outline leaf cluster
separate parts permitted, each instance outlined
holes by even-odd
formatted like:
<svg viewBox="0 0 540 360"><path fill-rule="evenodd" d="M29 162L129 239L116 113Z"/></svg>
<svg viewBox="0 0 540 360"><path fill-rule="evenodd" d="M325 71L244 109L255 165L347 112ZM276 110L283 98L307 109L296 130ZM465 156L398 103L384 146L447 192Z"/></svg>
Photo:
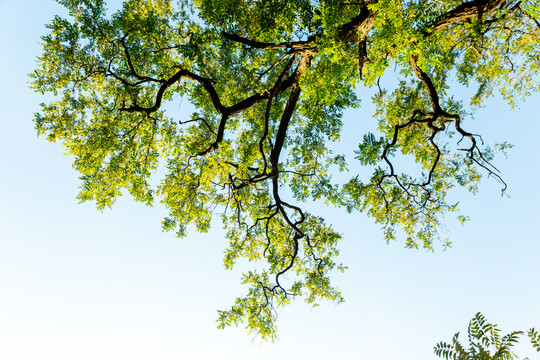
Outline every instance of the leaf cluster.
<svg viewBox="0 0 540 360"><path fill-rule="evenodd" d="M451 343L440 342L435 346L434 351L437 356L445 359L462 360L508 360L519 359L512 351L512 348L518 343L520 336L525 335L524 331L514 331L502 336L498 325L489 323L482 313L477 313L469 323L468 330L468 336L469 348L467 348L458 340L459 333L455 334ZM527 334L534 348L540 352L540 346L538 346L539 336L538 332L532 327Z"/></svg>
<svg viewBox="0 0 540 360"><path fill-rule="evenodd" d="M68 18L54 17L42 39L43 52L31 77L35 91L53 96L35 116L36 131L51 141L61 141L81 176L80 201L94 201L100 210L110 206L125 191L148 206L159 200L169 211L162 228L186 237L190 229L207 232L216 216L223 220L229 245L223 257L227 269L241 259L251 261L256 269L245 274L243 282L249 290L228 310L219 312L219 326L244 323L248 329L268 339L276 336L275 310L297 296L314 305L324 299L341 302L344 298L330 280L332 273L345 269L337 262L340 234L321 218L304 210L302 204L315 199L367 214L382 226L386 241L403 238L406 247L434 249L437 243L449 244L440 234L444 216L459 210L447 197L458 186L474 192L483 174L501 182L503 192L507 187L493 162L495 152L511 148L507 143L486 147L481 136L467 129L470 113L498 90L511 104L537 90L540 55L536 42L540 35L539 7L534 1L474 0L469 2L433 0L402 1L378 0L347 2L336 0L192 0L125 0L121 9L109 15L103 0L58 0L69 12ZM354 160L332 150L332 143L340 141L346 109L359 107L358 88L375 87L377 134L371 134L358 125L358 143ZM458 83L471 89L469 105L452 96L452 86ZM183 100L196 108L189 116L172 111ZM381 88L381 84L393 84L392 89ZM367 180L360 174L373 171Z"/></svg>

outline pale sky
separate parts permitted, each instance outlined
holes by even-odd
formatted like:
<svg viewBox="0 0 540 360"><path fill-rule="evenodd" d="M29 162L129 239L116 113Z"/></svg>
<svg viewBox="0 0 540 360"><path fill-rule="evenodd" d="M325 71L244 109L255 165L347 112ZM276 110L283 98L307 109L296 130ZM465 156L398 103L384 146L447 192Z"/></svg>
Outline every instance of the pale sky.
<svg viewBox="0 0 540 360"><path fill-rule="evenodd" d="M62 9L51 0L0 0L0 122L0 163L3 169L0 183L0 359L11 360L224 359L271 359L275 358L417 360L435 359L432 347L441 340L449 341L456 331L465 334L468 322L477 311L482 311L490 321L498 323L504 332L540 327L540 235L538 135L540 131L539 95L532 97L515 112L495 98L469 124L470 131L482 133L487 142L507 141L515 145L506 161L502 155L495 162L509 186L508 197L500 197L498 182L485 178L477 197L460 190L455 195L464 213L472 218L465 228L448 219L448 234L454 246L446 251L429 252L404 249L402 241L386 245L378 227L365 215L317 205L305 205L312 212L324 216L343 236L340 261L350 268L333 278L347 300L340 306L325 303L314 310L299 299L279 313L279 340L273 344L256 341L242 328L216 329L217 309L227 309L245 289L240 284L241 268L225 272L221 261L226 242L219 221L209 234L191 233L187 239L177 239L174 233L162 233L160 223L166 212L161 206L145 207L126 197L119 200L113 210L99 213L91 203L78 205L76 197L79 180L61 146L36 137L31 115L45 99L28 89L28 77L40 52L39 37L45 33L44 24ZM344 142L354 148L361 137L358 131L374 125L367 98L362 109L348 112L344 120L354 131L345 131ZM522 357L539 360L540 355L526 345ZM181 105L173 116L186 116Z"/></svg>

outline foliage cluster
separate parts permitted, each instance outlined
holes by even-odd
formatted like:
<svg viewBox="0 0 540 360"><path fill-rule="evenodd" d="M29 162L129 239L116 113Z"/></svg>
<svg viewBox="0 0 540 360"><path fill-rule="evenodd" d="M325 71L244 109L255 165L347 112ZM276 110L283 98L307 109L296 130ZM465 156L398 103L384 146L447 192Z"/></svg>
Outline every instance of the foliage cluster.
<svg viewBox="0 0 540 360"><path fill-rule="evenodd" d="M432 249L439 236L442 217L458 208L446 198L451 189L461 186L473 192L482 175L489 174L506 186L492 163L493 150L484 146L480 137L464 126L472 110L497 91L511 103L537 90L540 61L540 6L536 0L474 0L466 2L455 0L362 0L355 2L331 0L125 0L121 9L109 15L103 0L57 0L69 10L69 18L54 17L43 40L43 53L32 76L34 90L55 95L35 117L36 129L49 140L62 142L81 176L80 201L95 201L99 210L111 206L124 190L141 202L150 205L158 198L170 211L162 227L185 237L189 225L203 232L209 229L213 216L220 216L226 228L229 245L224 257L225 266L230 269L240 257L255 262L256 269L245 274L242 281L250 288L229 310L219 312L219 326L245 322L248 329L268 339L275 336L275 309L299 295L315 306L321 298L341 302L342 294L329 282L332 271L344 269L337 261L339 234L321 218L302 209L299 204L309 199L320 199L351 211L364 211L383 227L387 242L402 234L407 247ZM344 109L359 107L356 88L379 86L374 98L379 134L359 134L355 161L329 151L329 143L339 140ZM167 115L164 105L185 98L198 109L188 119L177 119ZM394 160L404 154L424 169L421 174L399 173ZM469 105L453 98L450 85L457 82L474 90ZM343 184L332 180L332 173L349 168L350 179ZM394 90L379 87L385 75L398 78ZM160 165L167 172L156 187L149 181ZM363 165L375 168L370 180L357 175Z"/></svg>
<svg viewBox="0 0 540 360"><path fill-rule="evenodd" d="M468 336L469 348L467 348L458 340L459 336L459 332L454 335L451 344L443 342L438 343L434 349L435 354L440 357L445 359L462 360L513 360L519 358L513 353L512 349L518 342L520 337L526 333L522 331L514 331L502 336L497 324L492 324L487 321L483 314L477 313L469 323L468 330ZM532 327L527 333L533 347L538 352L540 352L540 333Z"/></svg>

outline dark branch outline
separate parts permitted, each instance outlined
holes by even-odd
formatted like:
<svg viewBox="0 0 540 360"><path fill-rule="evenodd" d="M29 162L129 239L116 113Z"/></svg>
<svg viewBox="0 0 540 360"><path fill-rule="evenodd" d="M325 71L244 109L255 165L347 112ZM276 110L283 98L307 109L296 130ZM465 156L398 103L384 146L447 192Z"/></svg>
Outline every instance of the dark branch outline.
<svg viewBox="0 0 540 360"><path fill-rule="evenodd" d="M279 284L279 277L292 268L298 252L298 240L307 236L297 227L306 219L300 208L286 203L279 198L278 170L279 156L287 134L287 128L300 96L299 78L302 72L297 70L292 76L282 82L281 76L270 91L253 95L229 107L225 107L220 101L211 80L182 69L166 81L138 76L129 60L132 73L140 81L132 85L116 77L126 85L135 86L144 80L161 83L154 106L145 108L137 104L119 110L130 112L140 111L149 114L160 108L162 97L167 88L184 77L197 82L206 90L215 108L222 116L217 134L206 124L209 129L216 135L216 140L205 150L198 153L199 156L204 156L216 149L223 138L225 127L229 117L265 100L269 101L265 113L265 128L259 143L259 149L264 162L264 171L247 180L238 179L242 182L236 186L233 178L230 185L235 192L243 187L272 178L273 189L276 211L266 220L266 232L271 219L279 212L294 232L293 241L293 251L289 265L275 276L276 285L271 289L263 286L268 305L267 289L273 292L279 288L287 297L287 291ZM434 125L434 121L440 116L456 119L456 127L462 135L471 138L473 146L468 150L472 158L476 148L475 136L462 130L455 115L446 114L440 107L437 92L428 76L413 64L413 69L418 78L423 82L428 92L434 112L430 114L423 114L416 112L408 123L396 126L392 142L386 147L383 156L391 168L393 177L393 168L386 155L390 147L396 144L399 130L415 123L426 123L433 130L429 140L438 152L426 182L420 186L424 187L430 183L441 153L434 141L436 134L444 129ZM378 1L363 2L359 15L340 28L340 39L345 42L359 42L359 72L367 58L366 37L373 24L375 13L368 9L367 5ZM263 149L263 144L268 134L268 120L272 99L276 95L292 88L284 111L270 156L271 174L266 174L267 161ZM291 53L302 54L303 59L316 53L316 48L310 46L316 39L300 42L275 44L258 42L233 34L222 32L224 38L244 44L253 49L273 50L278 49L291 49ZM458 7L444 15L444 19L432 24L431 29L426 35L442 29L466 17L477 15L478 11L470 12L466 6L479 3L504 3L504 1L486 1L476 0ZM293 223L284 208L291 209L300 214L301 219ZM267 231L268 245L263 253L263 256L271 243ZM424 119L416 119L415 115L424 115ZM317 258L320 267L322 260ZM312 248L308 237L308 246ZM292 65L294 59L287 63ZM257 219L255 223L265 219Z"/></svg>

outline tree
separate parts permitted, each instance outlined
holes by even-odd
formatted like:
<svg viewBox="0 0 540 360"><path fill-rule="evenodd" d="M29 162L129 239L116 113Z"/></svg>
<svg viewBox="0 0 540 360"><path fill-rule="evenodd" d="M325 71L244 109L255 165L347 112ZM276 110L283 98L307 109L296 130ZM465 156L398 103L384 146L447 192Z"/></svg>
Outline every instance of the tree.
<svg viewBox="0 0 540 360"><path fill-rule="evenodd" d="M56 16L48 27L51 33L43 37L43 53L32 76L34 90L55 95L35 117L37 132L52 141L61 141L74 159L74 167L81 175L80 201L95 201L99 210L111 206L125 189L138 201L151 205L157 197L170 211L162 227L185 237L188 225L207 232L213 216L220 216L227 230L229 245L224 257L225 268L231 268L240 257L255 262L259 269L246 273L241 281L250 288L229 310L219 312L219 327L245 322L248 329L266 338L275 336L276 309L299 295L314 306L322 299L342 302L341 293L330 283L330 273L345 268L336 262L340 235L321 218L303 209L300 204L311 198L370 215L383 228L386 241L403 237L407 247L432 249L439 238L440 219L458 208L446 198L449 191L459 185L473 192L483 174L505 183L491 162L495 152L511 146L505 143L485 147L481 138L463 125L473 111L498 90L510 104L538 89L540 8L536 1L473 0L468 2L431 0L404 1L374 0L352 2L337 0L177 0L126 0L121 10L109 15L102 0L57 0L70 11L67 19ZM362 133L354 161L331 151L331 143L339 139L344 109L359 106L356 87L374 87L378 134ZM175 119L167 115L166 104L177 102L185 98L198 109L187 119ZM469 106L451 96L450 89L458 83L473 89ZM398 172L399 158L403 154L421 166L420 174ZM399 79L391 92L380 85L388 74ZM149 181L159 166L166 171L156 187ZM351 176L349 181L333 181L331 175L341 171ZM364 180L358 171L366 168L374 173Z"/></svg>
<svg viewBox="0 0 540 360"><path fill-rule="evenodd" d="M502 337L496 324L489 323L481 313L477 313L469 323L468 330L468 341L470 346L468 350L458 341L459 332L454 335L451 344L441 342L436 345L434 349L435 354L441 358L459 360L511 360L519 358L512 352L512 348L518 341L520 336L524 335L524 331L514 331ZM540 334L532 327L527 333L534 348L540 353Z"/></svg>

